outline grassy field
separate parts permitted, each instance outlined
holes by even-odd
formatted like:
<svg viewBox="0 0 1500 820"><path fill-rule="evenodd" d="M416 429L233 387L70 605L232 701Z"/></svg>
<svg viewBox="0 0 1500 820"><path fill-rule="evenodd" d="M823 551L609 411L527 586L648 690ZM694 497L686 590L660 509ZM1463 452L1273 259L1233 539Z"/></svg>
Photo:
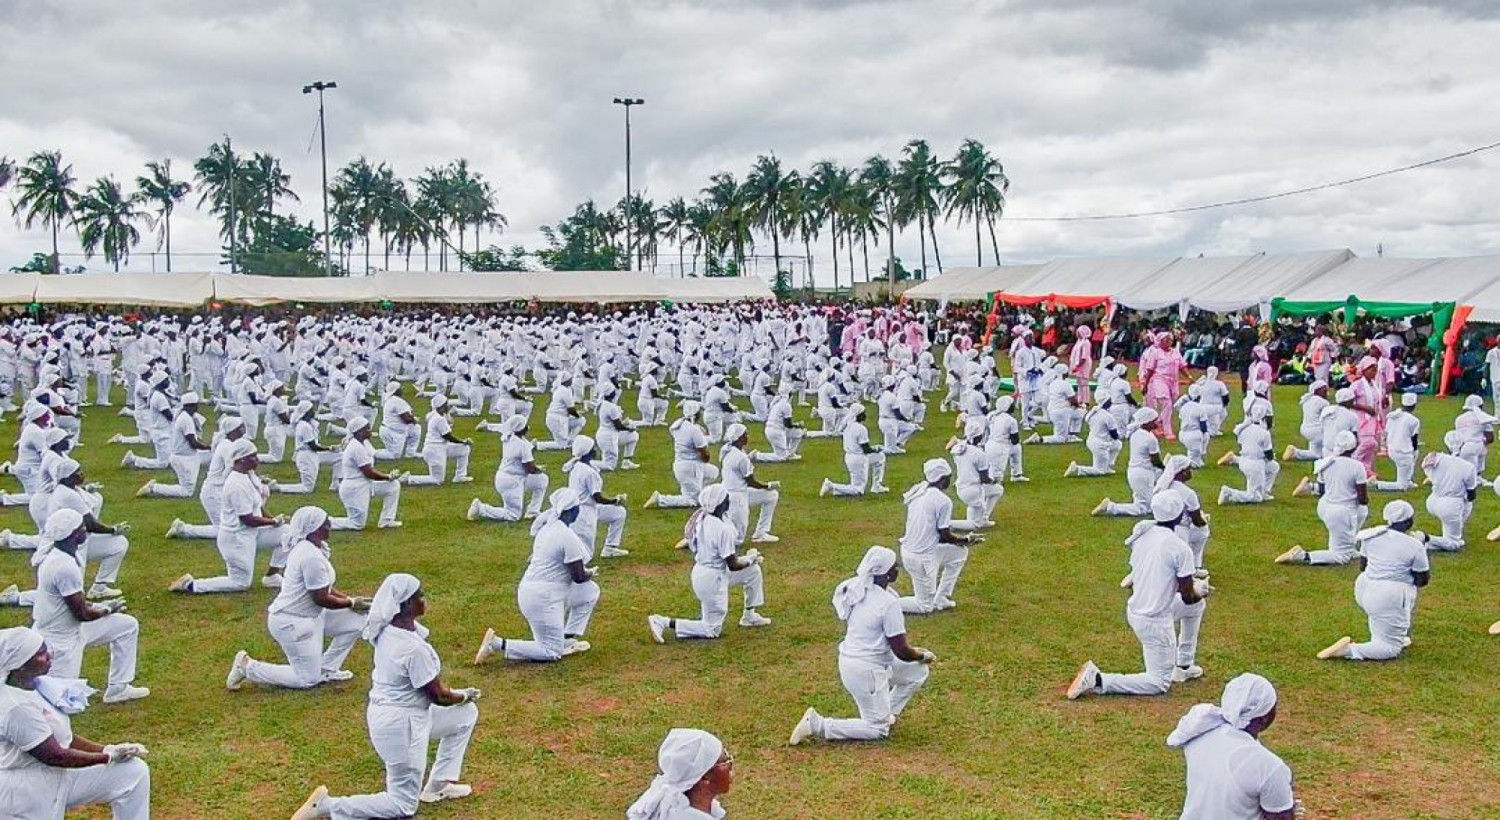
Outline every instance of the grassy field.
<svg viewBox="0 0 1500 820"><path fill-rule="evenodd" d="M1287 465L1273 504L1214 509L1208 558L1219 593L1210 601L1199 656L1207 675L1160 698L1063 698L1076 665L1091 657L1109 671L1138 671L1141 654L1123 618L1124 538L1132 522L1088 517L1098 497L1126 495L1124 476L1062 480L1062 469L1083 447L1027 447L1028 485L1009 485L987 545L977 546L958 589L958 610L909 621L911 638L941 657L888 743L786 746L786 736L805 706L842 717L854 708L838 682L835 646L843 633L828 600L872 542L895 546L904 522L899 495L951 433L951 416L936 416L889 469L890 496L856 500L818 499L819 480L843 474L837 440L810 441L800 464L760 466L759 477L784 481L775 545L765 548L770 629L741 630L733 616L722 641L652 644L644 621L648 612L695 615L687 556L672 550L687 513L638 509L651 490L672 487L665 431L646 430L637 459L645 469L607 476L607 492L631 494L626 559L606 563L590 653L551 666L469 664L486 625L512 637L528 635L514 593L530 545L524 527L466 522L462 513L476 491L489 498L499 437L479 432L474 485L406 489L400 530L334 534L340 588L369 595L388 572L409 571L421 577L430 599L429 625L450 685L482 687L481 720L465 769L475 797L422 812L430 817L618 817L654 775L656 745L671 726L695 726L718 733L736 757L737 782L725 805L739 818L1176 817L1183 795L1182 756L1164 746L1165 736L1193 703L1217 699L1225 681L1244 670L1267 675L1281 692L1280 720L1263 739L1291 765L1310 817L1500 817L1500 641L1484 631L1500 614L1497 548L1482 537L1500 519L1500 501L1483 490L1464 554L1436 556L1433 585L1423 591L1412 650L1396 663L1362 664L1315 661L1313 653L1343 634L1366 635L1352 592L1356 569L1279 568L1270 559L1293 543L1322 544L1325 535L1310 501L1289 496L1302 467ZM95 706L73 724L92 739L140 741L152 748L155 816L166 818L270 818L287 816L318 782L343 795L378 790L383 770L366 737L363 712L372 655L362 642L349 660L357 679L311 692L224 691L223 679L236 649L280 661L264 623L269 591L187 598L164 591L179 573L218 575L223 565L210 541L168 541L162 536L173 517L202 520L198 502L132 498L147 474L118 467L124 448L103 443L128 422L99 409L88 416L80 461L106 488L105 519L135 524L121 585L142 625L141 683L154 689L149 700L120 707ZM1429 443L1450 427L1457 403L1431 400L1420 409ZM1234 468L1208 468L1192 482L1210 505L1222 480L1243 484ZM1296 426L1295 388L1278 392L1279 450ZM0 553L0 580L27 580L27 553ZM102 688L108 652L93 650L84 672ZM0 525L30 532L24 507L0 510ZM29 623L29 612L0 609L0 626ZM557 486L562 454L541 455ZM272 511L290 513L300 501L275 495ZM272 478L294 477L290 463L262 468ZM310 502L341 510L336 497L322 490Z"/></svg>

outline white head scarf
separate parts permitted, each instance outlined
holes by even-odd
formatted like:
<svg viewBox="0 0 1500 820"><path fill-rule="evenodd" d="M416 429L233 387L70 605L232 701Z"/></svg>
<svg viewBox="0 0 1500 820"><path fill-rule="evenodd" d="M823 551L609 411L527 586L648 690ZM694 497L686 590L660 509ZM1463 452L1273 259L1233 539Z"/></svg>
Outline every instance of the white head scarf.
<svg viewBox="0 0 1500 820"><path fill-rule="evenodd" d="M734 423L725 428L723 441L730 444L736 441L747 433L747 428L742 424L738 423Z"/></svg>
<svg viewBox="0 0 1500 820"><path fill-rule="evenodd" d="M1225 725L1242 730L1252 721L1267 714L1276 706L1277 700L1275 689L1269 681L1260 675L1246 673L1234 678L1225 686L1220 705L1208 704L1196 704L1180 721L1166 741L1169 747L1180 748L1205 733Z"/></svg>
<svg viewBox="0 0 1500 820"><path fill-rule="evenodd" d="M219 417L218 428L222 433L227 434L244 428L244 424L243 419L237 416L225 416ZM310 409L310 403L304 402L309 405Z"/></svg>
<svg viewBox="0 0 1500 820"><path fill-rule="evenodd" d="M577 492L567 487L562 487L552 492L549 498L549 507L533 521L529 531L531 535L536 536L543 527L559 519L561 514L578 506L582 503L582 499Z"/></svg>
<svg viewBox="0 0 1500 820"><path fill-rule="evenodd" d="M869 548L860 563L855 575L839 584L835 589L832 601L837 617L843 621L847 621L854 606L864 599L871 587L875 586L873 577L887 573L896 563L896 553L887 547L876 545Z"/></svg>
<svg viewBox="0 0 1500 820"><path fill-rule="evenodd" d="M626 820L667 820L690 806L685 793L699 782L716 765L723 752L723 743L710 733L695 729L673 728L660 746L658 754L659 774L654 778L649 788L627 809ZM714 817L722 816L723 812L715 800Z"/></svg>
<svg viewBox="0 0 1500 820"><path fill-rule="evenodd" d="M0 629L0 684L12 672L24 666L40 650L44 643L42 635L30 628L22 626L4 629Z"/></svg>
<svg viewBox="0 0 1500 820"><path fill-rule="evenodd" d="M39 566L58 541L64 540L84 526L83 516L75 510L62 508L51 513L45 522L41 532L41 541L31 558L31 566Z"/></svg>
<svg viewBox="0 0 1500 820"><path fill-rule="evenodd" d="M1398 499L1385 505L1382 512L1383 519L1389 526L1412 519L1416 512L1409 502Z"/></svg>
<svg viewBox="0 0 1500 820"><path fill-rule="evenodd" d="M585 456L593 452L595 445L595 439L586 435L578 435L573 438L570 450L572 457L564 463L563 468L564 472L569 472Z"/></svg>
<svg viewBox="0 0 1500 820"><path fill-rule="evenodd" d="M728 498L728 491L720 482L703 488L698 497L699 508L711 516L717 508Z"/></svg>
<svg viewBox="0 0 1500 820"><path fill-rule="evenodd" d="M952 474L952 469L946 460L934 458L923 463L923 471L924 479L911 486L902 496L903 503L908 505L924 493L928 486L944 477Z"/></svg>
<svg viewBox="0 0 1500 820"><path fill-rule="evenodd" d="M288 524L288 543L293 546L308 539L310 534L322 527L329 518L328 514L322 508L310 505L298 508L291 517ZM327 551L326 545L316 545Z"/></svg>
<svg viewBox="0 0 1500 820"><path fill-rule="evenodd" d="M1191 460L1186 456L1178 454L1170 456L1165 462L1163 470L1156 483L1155 491L1160 493L1172 486L1176 479L1177 474L1191 467Z"/></svg>
<svg viewBox="0 0 1500 820"><path fill-rule="evenodd" d="M362 636L373 645L384 630L399 613L401 605L411 598L420 588L420 582L415 576L404 573L395 573L386 577L373 598ZM417 623L417 634L425 639L427 633L426 628Z"/></svg>

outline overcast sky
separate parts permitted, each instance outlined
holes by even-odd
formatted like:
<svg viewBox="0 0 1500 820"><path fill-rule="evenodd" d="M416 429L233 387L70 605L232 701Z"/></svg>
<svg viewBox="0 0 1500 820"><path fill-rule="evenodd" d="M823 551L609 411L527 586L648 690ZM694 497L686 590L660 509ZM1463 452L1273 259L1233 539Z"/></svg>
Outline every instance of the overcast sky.
<svg viewBox="0 0 1500 820"><path fill-rule="evenodd" d="M1172 256L1349 247L1360 255L1431 256L1500 253L1500 151L1359 185L1259 205L1180 216L1093 223L1009 221L1016 218L1147 210L1250 196L1372 172L1500 140L1500 3L1484 0L1412 3L1347 0L1159 0L1128 3L1073 0L834 2L731 2L422 0L203 2L196 0L5 0L0 11L0 153L21 160L35 150L60 149L82 184L107 173L131 181L147 160L169 157L184 176L210 143L229 133L239 151L267 151L283 159L307 218L320 213L314 101L299 89L316 78L340 83L329 97L329 163L335 167L361 154L389 162L404 177L461 155L495 184L511 227L497 243L540 245L537 226L556 221L587 197L614 203L624 191L622 117L613 95L646 97L635 115L635 182L648 198L693 197L719 169L743 175L758 154L773 152L792 168L829 158L855 167L876 152L895 157L908 139L922 136L944 157L968 136L982 141L1001 159L1013 184L998 238L1004 263L1095 255ZM211 254L217 246L213 221L189 208L174 223L175 250ZM0 221L0 268L17 264L49 244L43 231L24 232L9 217ZM939 227L945 267L976 261L971 226ZM915 232L898 237L897 254L917 265ZM149 270L154 239L146 240L131 268ZM178 261L178 269L205 269L207 255ZM65 235L64 253L79 251L75 236ZM819 276L830 274L823 241Z"/></svg>

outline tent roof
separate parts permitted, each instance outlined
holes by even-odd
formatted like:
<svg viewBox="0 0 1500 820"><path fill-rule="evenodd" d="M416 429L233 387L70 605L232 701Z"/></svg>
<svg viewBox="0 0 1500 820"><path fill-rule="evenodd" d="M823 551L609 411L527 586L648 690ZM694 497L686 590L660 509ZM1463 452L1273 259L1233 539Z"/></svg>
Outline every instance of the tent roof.
<svg viewBox="0 0 1500 820"><path fill-rule="evenodd" d="M755 276L668 279L656 279L657 283L665 293L665 298L681 303L717 303L749 299L754 300L775 298L765 280Z"/></svg>
<svg viewBox="0 0 1500 820"><path fill-rule="evenodd" d="M380 301L374 292L372 277L287 277L215 274L214 281L215 300L219 301L261 306L285 302L342 303Z"/></svg>
<svg viewBox="0 0 1500 820"><path fill-rule="evenodd" d="M908 289L903 295L907 300L960 301L985 300L990 293L1008 291L1037 272L1042 265L951 268L938 277L921 282Z"/></svg>
<svg viewBox="0 0 1500 820"><path fill-rule="evenodd" d="M196 307L208 301L214 296L214 274L204 273L153 274L149 273L100 273L38 276L34 301L41 303L63 303L129 305L160 307Z"/></svg>
<svg viewBox="0 0 1500 820"><path fill-rule="evenodd" d="M1241 311L1285 295L1301 285L1319 277L1354 258L1353 252L1347 249L1255 256L1208 288L1185 296L1193 308L1214 313L1229 313Z"/></svg>
<svg viewBox="0 0 1500 820"><path fill-rule="evenodd" d="M1500 322L1500 256L1445 259L1424 272L1422 283L1440 276L1452 275L1458 278L1484 268L1494 273L1490 281L1465 297L1462 303L1471 305L1474 309L1469 321L1482 322Z"/></svg>
<svg viewBox="0 0 1500 820"><path fill-rule="evenodd" d="M1007 293L1019 296L1074 295L1111 295L1134 286L1170 265L1174 260L1119 257L1056 260L1043 265L1025 280L1003 289Z"/></svg>
<svg viewBox="0 0 1500 820"><path fill-rule="evenodd" d="M1440 260L1433 259L1354 258L1316 278L1305 281L1279 295L1289 301L1343 301L1351 295L1369 301L1452 301L1459 295L1433 281L1430 291L1427 286L1413 287L1419 280L1411 278L1421 275ZM1414 298L1419 292L1425 297L1429 291L1432 296L1422 299Z"/></svg>
<svg viewBox="0 0 1500 820"><path fill-rule="evenodd" d="M0 304L14 304L21 303L28 304L32 302L40 274L31 273L0 275Z"/></svg>
<svg viewBox="0 0 1500 820"><path fill-rule="evenodd" d="M1181 258L1155 273L1128 286L1114 291L1116 301L1122 306L1133 310L1148 311L1172 307L1195 295L1210 294L1218 283L1255 258L1251 256L1233 256L1229 257L1211 257Z"/></svg>

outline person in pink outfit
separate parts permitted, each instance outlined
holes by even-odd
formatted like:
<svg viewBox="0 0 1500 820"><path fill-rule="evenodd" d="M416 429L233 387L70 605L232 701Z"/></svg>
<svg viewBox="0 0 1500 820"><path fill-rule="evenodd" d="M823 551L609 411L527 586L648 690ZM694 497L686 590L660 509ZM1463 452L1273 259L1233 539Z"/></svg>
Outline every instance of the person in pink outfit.
<svg viewBox="0 0 1500 820"><path fill-rule="evenodd" d="M1087 407L1091 402L1090 380L1093 370L1094 361L1091 341L1092 331L1089 326L1084 325L1074 329L1077 339L1071 350L1069 362L1069 372L1078 379L1076 395L1080 407Z"/></svg>
<svg viewBox="0 0 1500 820"><path fill-rule="evenodd" d="M1274 376L1272 367L1269 361L1268 349L1263 345L1255 345L1252 349L1252 360L1248 369L1248 379L1247 390L1253 392L1255 384L1263 384L1270 385L1274 384ZM1269 389L1266 395L1270 396Z"/></svg>
<svg viewBox="0 0 1500 820"><path fill-rule="evenodd" d="M1139 374L1146 405L1157 412L1161 421L1160 427L1168 440L1174 440L1172 419L1173 409L1179 393L1181 380L1188 367L1180 352L1174 345L1174 336L1168 331L1160 331L1154 335L1154 344L1143 353L1139 365Z"/></svg>
<svg viewBox="0 0 1500 820"><path fill-rule="evenodd" d="M1377 359L1367 355L1357 364L1357 377L1351 381L1350 388L1355 392L1352 407L1358 417L1357 444L1353 457L1365 466L1367 475L1374 476L1374 465L1379 439L1380 412L1385 402L1384 387L1379 378Z"/></svg>
<svg viewBox="0 0 1500 820"><path fill-rule="evenodd" d="M1320 325L1316 327L1315 335L1308 348L1308 358L1312 365L1315 380L1331 383L1329 379L1332 366L1338 355L1339 345L1329 334L1326 326Z"/></svg>

